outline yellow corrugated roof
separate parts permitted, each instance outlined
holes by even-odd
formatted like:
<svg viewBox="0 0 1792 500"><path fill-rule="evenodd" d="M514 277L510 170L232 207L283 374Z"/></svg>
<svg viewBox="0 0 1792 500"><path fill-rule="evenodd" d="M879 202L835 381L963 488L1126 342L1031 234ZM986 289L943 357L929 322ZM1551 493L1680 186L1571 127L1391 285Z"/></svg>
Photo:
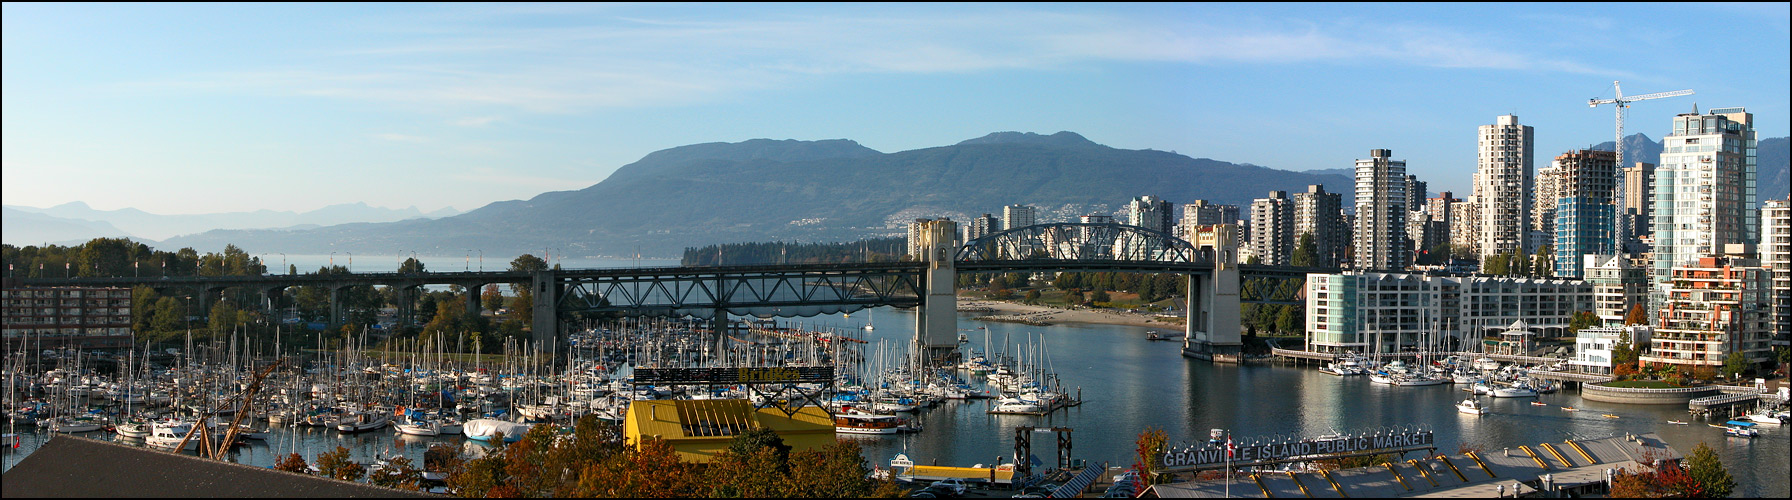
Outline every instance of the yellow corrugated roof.
<svg viewBox="0 0 1792 500"><path fill-rule="evenodd" d="M639 435L650 436L657 435L665 439L730 437L753 427L765 427L777 432L833 431L833 422L825 411L816 407L804 407L793 416L788 416L781 410L770 408L755 411L747 400L638 400L631 403L628 414L631 429Z"/></svg>

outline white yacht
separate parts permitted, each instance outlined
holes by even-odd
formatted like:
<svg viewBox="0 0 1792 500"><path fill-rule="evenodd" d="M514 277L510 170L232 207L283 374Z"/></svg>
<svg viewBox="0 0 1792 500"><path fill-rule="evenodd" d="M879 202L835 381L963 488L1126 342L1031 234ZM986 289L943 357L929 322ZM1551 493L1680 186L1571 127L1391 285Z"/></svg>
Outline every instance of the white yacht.
<svg viewBox="0 0 1792 500"><path fill-rule="evenodd" d="M1479 404L1477 400L1473 398L1468 398L1457 404L1456 407L1460 413L1476 415L1483 415L1487 413L1487 410Z"/></svg>
<svg viewBox="0 0 1792 500"><path fill-rule="evenodd" d="M994 407L987 412L992 413L1037 413L1043 410L1037 402L1031 402L1013 397L1006 397L998 400Z"/></svg>
<svg viewBox="0 0 1792 500"><path fill-rule="evenodd" d="M159 422L152 425L152 432L150 436L145 438L146 445L163 449L172 449L180 445L192 429L192 422ZM190 451L196 449L200 439L194 439L186 440L186 444L181 451Z"/></svg>
<svg viewBox="0 0 1792 500"><path fill-rule="evenodd" d="M1507 387L1497 388L1492 390L1489 395L1493 397L1502 398L1511 398L1534 397L1538 396L1538 392L1526 385L1520 383Z"/></svg>

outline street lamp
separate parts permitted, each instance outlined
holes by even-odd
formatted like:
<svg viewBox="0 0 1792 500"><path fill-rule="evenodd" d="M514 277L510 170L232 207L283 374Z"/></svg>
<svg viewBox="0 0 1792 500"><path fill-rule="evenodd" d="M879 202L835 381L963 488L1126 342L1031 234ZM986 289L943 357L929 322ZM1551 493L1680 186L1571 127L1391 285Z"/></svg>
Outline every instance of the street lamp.
<svg viewBox="0 0 1792 500"><path fill-rule="evenodd" d="M479 263L480 261L479 268L482 273L483 271L483 253L482 249L476 249L479 255Z"/></svg>
<svg viewBox="0 0 1792 500"><path fill-rule="evenodd" d="M333 270L333 257L336 252L331 252L329 260L329 265L332 270Z"/></svg>
<svg viewBox="0 0 1792 500"><path fill-rule="evenodd" d="M352 275L352 253L350 252L343 252L348 255L349 261L349 271Z"/></svg>
<svg viewBox="0 0 1792 500"><path fill-rule="evenodd" d="M276 252L282 254L282 269L290 272L290 268L287 263L287 255L282 252Z"/></svg>
<svg viewBox="0 0 1792 500"><path fill-rule="evenodd" d="M463 272L466 272L470 270L470 265L472 249L467 249L464 255Z"/></svg>

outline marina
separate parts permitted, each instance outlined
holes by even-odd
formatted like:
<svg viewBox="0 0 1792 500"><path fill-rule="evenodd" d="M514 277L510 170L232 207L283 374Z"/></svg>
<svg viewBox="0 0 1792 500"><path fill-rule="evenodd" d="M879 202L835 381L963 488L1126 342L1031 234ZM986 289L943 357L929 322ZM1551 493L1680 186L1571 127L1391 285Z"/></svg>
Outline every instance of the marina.
<svg viewBox="0 0 1792 500"><path fill-rule="evenodd" d="M828 331L863 342L841 342L860 354L835 357L839 351L814 341L736 333L741 340L722 356L732 362L832 362L841 368L839 413L871 415L863 421L905 422L864 434L837 430L839 437L858 441L870 465L888 470L897 456L944 472L983 465L978 473L1014 463L1014 426L1057 426L1077 428L1076 460L1130 464L1136 433L1149 426L1167 429L1172 441L1204 438L1207 429L1224 428L1237 435L1326 435L1349 429L1427 423L1434 428L1439 449L1476 448L1484 453L1519 444L1653 432L1679 450L1704 442L1716 448L1739 480L1738 492L1757 497L1783 495L1789 435L1776 425L1760 424L1753 438L1728 436L1742 431L1668 423L1686 417L1685 408L1612 404L1581 400L1573 389L1516 398L1474 398L1483 414L1462 412L1466 388L1455 384L1408 386L1372 383L1367 377L1335 376L1310 367L1282 364L1226 365L1190 361L1179 354L1178 344L1148 341L1149 328L1071 323L1044 327L997 323L965 333L966 360L933 384L940 398L918 398L928 385L905 380L903 344L913 337L913 312L878 309L878 329L865 331L859 314L803 318L801 331ZM641 366L704 359L703 331L679 332L670 322L582 335L560 379L549 379L525 361L473 367L459 375L472 390L456 391L450 412L438 388L427 385L386 401L367 400L365 410L381 407L392 419L385 428L343 433L340 422L366 412L305 406L296 414L279 407L252 409L245 423L285 418L333 425L267 425L265 440L246 440L225 450L224 459L268 468L279 454L298 453L310 459L341 444L366 465L399 454L421 464L423 451L431 444L448 444L475 455L491 450L500 431L509 440L534 423L518 422L525 407L543 423L560 422L583 413L615 416L623 401L644 398L750 397L736 388L717 392L622 384L630 356ZM306 374L329 377L307 385L271 378L269 395L312 393L345 400L357 387L389 384L410 362ZM1005 399L1026 401L1006 389L1034 389L1040 394L1055 392L1076 395L1079 403L1040 414L991 412ZM4 456L8 468L52 436L46 429L15 425L19 447ZM404 432L464 414L463 435ZM75 435L145 447L150 440L94 430ZM446 375L443 367L420 361L412 373ZM643 328L667 328L648 343ZM1384 371L1389 367L1371 362L1357 363ZM172 428L164 436L182 435Z"/></svg>

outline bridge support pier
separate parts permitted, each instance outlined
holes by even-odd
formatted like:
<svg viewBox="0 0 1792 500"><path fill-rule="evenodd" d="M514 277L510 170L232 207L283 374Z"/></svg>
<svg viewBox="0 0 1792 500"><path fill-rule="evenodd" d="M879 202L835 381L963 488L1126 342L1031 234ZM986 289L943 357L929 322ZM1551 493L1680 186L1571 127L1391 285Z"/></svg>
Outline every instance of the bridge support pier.
<svg viewBox="0 0 1792 500"><path fill-rule="evenodd" d="M924 222L920 234L923 260L928 263L923 279L926 292L916 318L916 356L922 356L923 366L934 367L956 363L958 340L956 296L955 284L956 272L953 239L958 232L956 223L948 219Z"/></svg>
<svg viewBox="0 0 1792 500"><path fill-rule="evenodd" d="M344 286L338 285L331 285L329 288L329 326L334 327L342 325L344 320L344 313L343 306L340 295Z"/></svg>
<svg viewBox="0 0 1792 500"><path fill-rule="evenodd" d="M536 352L544 353L553 351L552 347L557 344L559 337L559 322L557 308L562 290L555 273L551 270L534 272L531 284L533 298L532 309L532 327L531 336Z"/></svg>
<svg viewBox="0 0 1792 500"><path fill-rule="evenodd" d="M481 290L485 284L482 283L472 283L467 289L466 307L465 312L471 314L478 314L481 312L482 304Z"/></svg>
<svg viewBox="0 0 1792 500"><path fill-rule="evenodd" d="M1235 363L1242 360L1240 276L1236 261L1237 247L1231 236L1237 233L1228 225L1221 225L1214 239L1213 251L1215 262L1213 274L1204 279L1198 275L1190 275L1188 285L1188 317L1183 356L1216 362Z"/></svg>

